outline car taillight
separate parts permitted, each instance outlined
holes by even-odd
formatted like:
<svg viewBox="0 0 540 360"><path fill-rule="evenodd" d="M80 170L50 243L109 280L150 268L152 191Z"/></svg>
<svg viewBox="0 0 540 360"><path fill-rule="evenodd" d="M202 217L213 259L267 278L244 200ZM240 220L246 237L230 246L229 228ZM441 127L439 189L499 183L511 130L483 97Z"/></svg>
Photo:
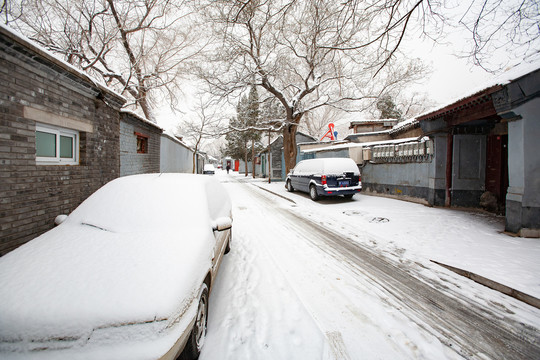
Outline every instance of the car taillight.
<svg viewBox="0 0 540 360"><path fill-rule="evenodd" d="M358 179L359 182L361 182L361 176L359 176Z"/></svg>
<svg viewBox="0 0 540 360"><path fill-rule="evenodd" d="M327 183L327 179L326 175L322 175L321 179L321 183L322 185L326 185Z"/></svg>

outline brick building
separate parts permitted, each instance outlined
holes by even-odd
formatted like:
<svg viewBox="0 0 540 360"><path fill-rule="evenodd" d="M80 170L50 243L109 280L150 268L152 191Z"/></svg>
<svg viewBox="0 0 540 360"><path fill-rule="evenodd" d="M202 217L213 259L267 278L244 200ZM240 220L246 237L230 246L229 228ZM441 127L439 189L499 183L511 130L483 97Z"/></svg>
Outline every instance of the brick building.
<svg viewBox="0 0 540 360"><path fill-rule="evenodd" d="M83 73L75 69L1 25L0 30L0 138L0 256L52 228L55 215L69 213L87 197L104 184L120 175L120 109L126 101L121 96L98 84Z"/></svg>
<svg viewBox="0 0 540 360"><path fill-rule="evenodd" d="M160 172L160 153L162 129L156 125L146 120L131 112L122 111L120 125L120 176L132 175L143 173L151 173Z"/></svg>

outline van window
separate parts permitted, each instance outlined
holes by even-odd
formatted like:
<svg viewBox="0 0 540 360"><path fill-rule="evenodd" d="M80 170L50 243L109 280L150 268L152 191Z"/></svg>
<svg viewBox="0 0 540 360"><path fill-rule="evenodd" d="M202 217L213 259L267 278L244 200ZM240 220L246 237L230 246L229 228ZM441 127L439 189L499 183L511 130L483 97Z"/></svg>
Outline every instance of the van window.
<svg viewBox="0 0 540 360"><path fill-rule="evenodd" d="M309 170L309 161L302 161L296 166L294 174L297 175L310 175L308 174Z"/></svg>
<svg viewBox="0 0 540 360"><path fill-rule="evenodd" d="M310 160L305 160L305 165L303 169L305 175L309 175L320 174L322 173L323 165L322 161L319 159L314 159Z"/></svg>

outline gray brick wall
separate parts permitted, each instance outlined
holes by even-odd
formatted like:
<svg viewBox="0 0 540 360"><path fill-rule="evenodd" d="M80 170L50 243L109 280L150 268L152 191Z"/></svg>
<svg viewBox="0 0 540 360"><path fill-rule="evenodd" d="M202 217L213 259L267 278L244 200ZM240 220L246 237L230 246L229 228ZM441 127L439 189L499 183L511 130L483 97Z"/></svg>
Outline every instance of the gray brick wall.
<svg viewBox="0 0 540 360"><path fill-rule="evenodd" d="M129 113L122 113L120 125L120 176L131 175L145 173L154 173L160 171L160 139L162 130L159 128L141 120ZM148 153L137 153L137 139L136 132L143 134L148 136Z"/></svg>
<svg viewBox="0 0 540 360"><path fill-rule="evenodd" d="M4 29L0 28L0 112L0 256L12 250L53 227L53 220L59 214L68 214L86 198L105 183L119 176L120 170L119 141L120 118L118 110L123 102L122 98L98 88L84 76L79 75L46 54L33 48ZM36 163L35 146L35 135L36 121L25 116L27 108L37 109L46 114L53 114L72 119L91 126L93 130L88 132L81 131L79 149L80 164L72 166L62 165L40 165Z"/></svg>

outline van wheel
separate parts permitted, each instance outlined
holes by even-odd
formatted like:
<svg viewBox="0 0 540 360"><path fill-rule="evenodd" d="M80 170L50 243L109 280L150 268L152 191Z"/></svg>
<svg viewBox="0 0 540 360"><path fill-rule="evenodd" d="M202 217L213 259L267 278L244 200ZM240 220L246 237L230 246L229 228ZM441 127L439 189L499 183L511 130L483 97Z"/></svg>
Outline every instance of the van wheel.
<svg viewBox="0 0 540 360"><path fill-rule="evenodd" d="M310 196L313 201L317 201L319 200L319 196L318 196L316 187L315 185L311 185L310 188Z"/></svg>
<svg viewBox="0 0 540 360"><path fill-rule="evenodd" d="M294 192L294 189L291 183L291 180L287 180L286 187L288 192Z"/></svg>

